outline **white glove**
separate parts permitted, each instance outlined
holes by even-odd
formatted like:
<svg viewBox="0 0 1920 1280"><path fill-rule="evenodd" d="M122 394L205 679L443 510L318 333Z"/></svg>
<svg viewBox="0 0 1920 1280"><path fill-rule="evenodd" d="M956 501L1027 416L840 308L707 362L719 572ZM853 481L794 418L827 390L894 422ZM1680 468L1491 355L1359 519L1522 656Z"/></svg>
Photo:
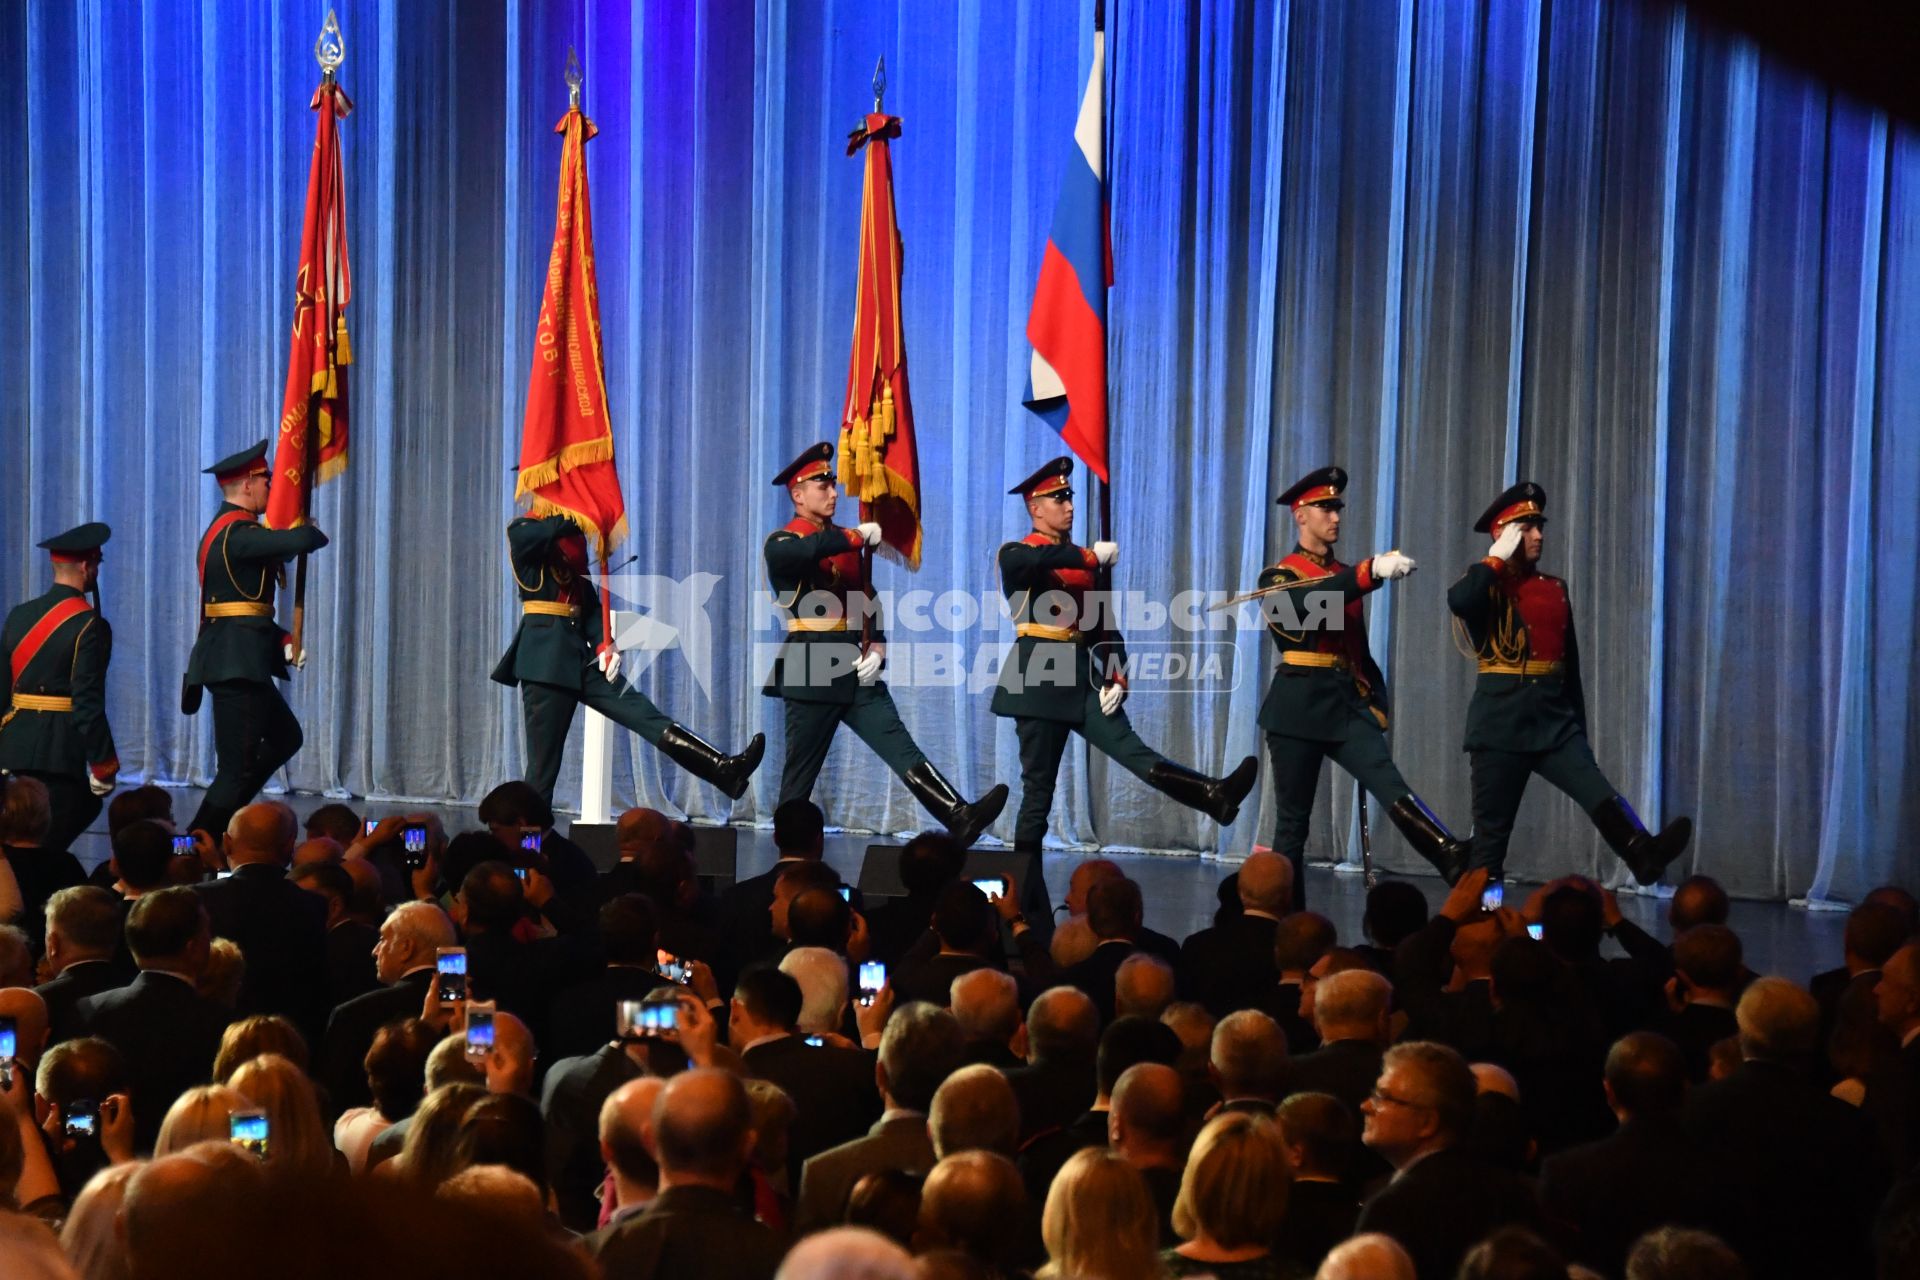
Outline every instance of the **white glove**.
<svg viewBox="0 0 1920 1280"><path fill-rule="evenodd" d="M113 791L115 785L112 778L103 779L96 776L89 771L88 776L89 787L93 795L97 797L105 797Z"/></svg>
<svg viewBox="0 0 1920 1280"><path fill-rule="evenodd" d="M1118 550L1117 543L1109 541L1101 541L1093 543L1091 548L1097 564L1101 566L1111 566L1117 559Z"/></svg>
<svg viewBox="0 0 1920 1280"><path fill-rule="evenodd" d="M612 682L617 680L621 664L621 653L615 648L608 646L602 649L595 659L597 665L607 681Z"/></svg>
<svg viewBox="0 0 1920 1280"><path fill-rule="evenodd" d="M1507 523L1489 551L1491 557L1506 561L1511 559L1520 546L1524 528L1518 521Z"/></svg>
<svg viewBox="0 0 1920 1280"><path fill-rule="evenodd" d="M1405 577L1416 570L1417 565L1414 560L1397 551L1387 551L1375 555L1372 559L1372 576L1382 580L1390 581Z"/></svg>
<svg viewBox="0 0 1920 1280"><path fill-rule="evenodd" d="M871 685L877 680L884 662L884 655L876 650L870 650L855 661L854 670L861 685Z"/></svg>
<svg viewBox="0 0 1920 1280"><path fill-rule="evenodd" d="M283 654L286 661L296 668L303 668L308 657L303 647L296 653L292 641L283 643Z"/></svg>
<svg viewBox="0 0 1920 1280"><path fill-rule="evenodd" d="M856 531L867 547L876 547L882 542L882 534L881 527L875 522L863 522L856 526Z"/></svg>
<svg viewBox="0 0 1920 1280"><path fill-rule="evenodd" d="M1104 687L1099 694L1099 703L1102 714L1111 717L1117 713L1126 697L1126 689L1124 685L1113 683Z"/></svg>

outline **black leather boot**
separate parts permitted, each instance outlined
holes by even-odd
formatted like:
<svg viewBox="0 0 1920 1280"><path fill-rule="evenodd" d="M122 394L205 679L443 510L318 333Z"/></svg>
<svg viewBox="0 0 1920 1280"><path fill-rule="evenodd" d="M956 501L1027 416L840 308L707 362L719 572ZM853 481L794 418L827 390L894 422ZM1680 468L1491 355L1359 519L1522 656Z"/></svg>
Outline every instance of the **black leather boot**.
<svg viewBox="0 0 1920 1280"><path fill-rule="evenodd" d="M1258 766L1255 756L1248 756L1229 774L1221 778L1212 778L1171 761L1162 761L1151 767L1148 780L1155 788L1183 805L1206 813L1222 826L1231 824L1237 815L1238 808L1257 780Z"/></svg>
<svg viewBox="0 0 1920 1280"><path fill-rule="evenodd" d="M721 790L731 798L738 799L745 793L751 776L761 761L765 748L764 734L756 734L741 753L729 757L679 724L670 724L658 743L660 750L683 769Z"/></svg>
<svg viewBox="0 0 1920 1280"><path fill-rule="evenodd" d="M1471 850L1468 844L1455 838L1417 795L1410 793L1393 804L1389 810L1389 818L1414 850L1438 870L1449 886L1454 885L1467 870Z"/></svg>
<svg viewBox="0 0 1920 1280"><path fill-rule="evenodd" d="M997 818L1007 802L1010 790L1005 783L997 784L976 802L968 803L930 762L923 762L909 770L905 777L909 790L924 808L942 822L963 849L970 847L981 832Z"/></svg>
<svg viewBox="0 0 1920 1280"><path fill-rule="evenodd" d="M1681 817L1669 823L1657 836L1649 833L1625 797L1615 794L1593 811L1592 820L1610 847L1626 864L1637 882L1642 885L1651 885L1657 882L1669 864L1684 852L1690 840L1692 829L1691 818Z"/></svg>

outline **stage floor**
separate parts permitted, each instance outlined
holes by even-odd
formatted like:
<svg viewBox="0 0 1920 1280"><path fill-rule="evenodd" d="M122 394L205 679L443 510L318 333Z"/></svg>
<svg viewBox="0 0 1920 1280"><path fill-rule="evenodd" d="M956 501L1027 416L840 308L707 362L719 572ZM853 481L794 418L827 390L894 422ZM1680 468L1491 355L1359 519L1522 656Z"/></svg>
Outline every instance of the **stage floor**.
<svg viewBox="0 0 1920 1280"><path fill-rule="evenodd" d="M1781 975L1802 984L1814 973L1840 964L1845 912L1805 911L1778 902L1734 901L1730 923L1742 939L1747 964L1759 973ZM1180 939L1212 923L1217 886L1233 866L1194 858L1118 853L1108 855L1142 886L1148 926ZM1311 866L1308 875L1308 906L1332 919L1343 942L1360 942L1365 893L1360 874ZM427 812L436 813L450 834L479 826L472 808L348 800L364 818ZM825 857L849 884L856 884L867 845L890 839L869 833L828 833ZM737 875L742 878L767 870L777 860L770 829L739 828ZM1619 899L1623 913L1663 940L1668 937L1664 899L1624 893ZM1060 905L1080 853L1060 852L1044 856L1044 873L1052 903ZM108 854L104 817L73 846L77 857L90 869ZM174 813L184 822L200 802L200 790L174 789ZM1446 890L1436 876L1408 876L1437 908ZM298 794L286 797L301 816L331 800L318 795ZM563 813L558 823L563 831L572 819ZM1516 882L1511 891L1522 895L1528 888Z"/></svg>

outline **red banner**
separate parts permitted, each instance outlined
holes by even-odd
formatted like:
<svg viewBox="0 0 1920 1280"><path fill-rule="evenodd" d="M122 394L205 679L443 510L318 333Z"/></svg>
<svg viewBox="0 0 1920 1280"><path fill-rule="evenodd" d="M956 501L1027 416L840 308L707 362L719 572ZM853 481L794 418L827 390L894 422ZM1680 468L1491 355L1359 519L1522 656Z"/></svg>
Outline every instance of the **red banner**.
<svg viewBox="0 0 1920 1280"><path fill-rule="evenodd" d="M859 499L862 519L880 524L884 548L914 570L920 566L923 533L919 513L919 479L901 319L900 291L902 251L896 218L888 141L900 135L900 119L875 112L849 138L848 155L866 146L861 222L860 261L849 382L838 452L839 480L849 495Z"/></svg>
<svg viewBox="0 0 1920 1280"><path fill-rule="evenodd" d="M346 368L352 361L343 312L350 298L350 275L346 236L343 171L337 122L352 111L352 103L337 84L323 82L311 101L318 121L306 201L288 370L272 467L273 484L263 518L268 527L283 529L303 524L309 517L312 486L336 477L346 467L348 438L348 386Z"/></svg>
<svg viewBox="0 0 1920 1280"><path fill-rule="evenodd" d="M556 225L546 276L525 413L516 497L531 497L531 510L537 515L566 514L582 527L603 564L611 548L626 536L627 523L615 459L605 384L587 173L583 145L598 131L578 108L570 109L554 131L564 134Z"/></svg>

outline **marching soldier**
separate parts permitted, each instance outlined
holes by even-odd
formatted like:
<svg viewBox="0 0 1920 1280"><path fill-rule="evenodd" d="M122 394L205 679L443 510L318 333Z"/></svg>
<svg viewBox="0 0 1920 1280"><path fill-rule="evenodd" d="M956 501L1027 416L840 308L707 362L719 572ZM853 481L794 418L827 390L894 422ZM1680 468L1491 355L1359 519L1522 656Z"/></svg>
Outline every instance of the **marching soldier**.
<svg viewBox="0 0 1920 1280"><path fill-rule="evenodd" d="M1468 716L1464 747L1471 755L1474 826L1472 865L1500 877L1514 820L1529 777L1536 772L1577 801L1638 882L1651 885L1690 842L1691 820L1682 816L1653 836L1600 770L1589 745L1575 631L1565 582L1537 570L1544 540L1546 494L1540 485L1525 481L1506 490L1473 527L1495 539L1489 553L1449 588L1448 603L1478 662L1478 674Z"/></svg>
<svg viewBox="0 0 1920 1280"><path fill-rule="evenodd" d="M1097 569L1114 563L1118 545L1109 541L1082 548L1069 540L1074 512L1070 457L1052 460L1008 492L1023 497L1034 528L1024 539L1004 544L997 555L1003 590L1008 597L1017 636L992 700L993 713L1014 719L1021 752L1023 794L1015 829L1016 850L1039 852L1045 835L1061 758L1074 731L1154 789L1226 826L1257 779L1257 762L1249 755L1228 777L1212 778L1167 759L1140 739L1121 707L1126 695L1124 647L1117 633L1093 624L1087 600Z"/></svg>
<svg viewBox="0 0 1920 1280"><path fill-rule="evenodd" d="M880 541L880 526L869 523L850 529L832 523L839 493L831 465L833 445L823 442L810 447L774 477L773 485L786 487L793 504L794 519L766 539L764 557L777 604L790 612L788 630L763 693L784 699L787 754L778 803L809 798L837 728L844 722L900 777L918 802L966 848L997 818L1009 795L1006 784L997 784L976 802L968 803L924 755L901 720L882 676L885 636L878 617L856 624L848 602L858 600L866 611L875 607L861 552Z"/></svg>
<svg viewBox="0 0 1920 1280"><path fill-rule="evenodd" d="M527 780L550 806L575 708L583 703L650 742L677 765L735 799L743 795L764 751L764 735L755 735L743 752L729 756L673 721L633 685L619 680L620 652L605 638L598 591L590 580L586 536L567 515L517 517L507 526L511 565L518 589L522 618L514 640L491 675L496 682L520 688L528 758Z"/></svg>
<svg viewBox="0 0 1920 1280"><path fill-rule="evenodd" d="M105 523L87 523L37 544L51 555L54 585L44 594L11 610L0 630L0 676L9 706L0 722L0 769L39 780L47 787L53 819L44 844L50 850L66 850L102 810L102 798L112 791L119 764L105 709L105 681L111 654L111 629L86 595L96 589L103 546L112 532Z"/></svg>
<svg viewBox="0 0 1920 1280"><path fill-rule="evenodd" d="M329 539L311 523L284 530L269 530L257 520L267 501L272 476L265 441L207 467L222 490L223 502L198 545L201 617L183 688L182 709L187 715L198 711L203 688L212 692L217 772L188 828L223 837L230 816L253 799L273 774L296 754L303 742L301 727L273 682L289 678L289 666L304 666L306 653L293 651L292 638L275 621L275 594L284 564L295 556L325 547Z"/></svg>
<svg viewBox="0 0 1920 1280"><path fill-rule="evenodd" d="M1266 621L1280 658L1259 716L1273 768L1276 808L1274 847L1294 865L1295 909L1305 908L1304 848L1322 760L1333 759L1385 807L1391 820L1412 847L1452 885L1466 869L1469 851L1412 791L1391 758L1385 735L1389 719L1384 681L1369 651L1362 601L1382 584L1413 573L1415 562L1396 551L1382 552L1350 567L1332 556L1340 531L1347 475L1340 467L1324 467L1303 478L1281 495L1277 502L1290 508L1299 538L1295 549L1261 574L1259 587L1273 589ZM1338 593L1343 603L1338 628L1318 626L1308 596L1315 591Z"/></svg>

